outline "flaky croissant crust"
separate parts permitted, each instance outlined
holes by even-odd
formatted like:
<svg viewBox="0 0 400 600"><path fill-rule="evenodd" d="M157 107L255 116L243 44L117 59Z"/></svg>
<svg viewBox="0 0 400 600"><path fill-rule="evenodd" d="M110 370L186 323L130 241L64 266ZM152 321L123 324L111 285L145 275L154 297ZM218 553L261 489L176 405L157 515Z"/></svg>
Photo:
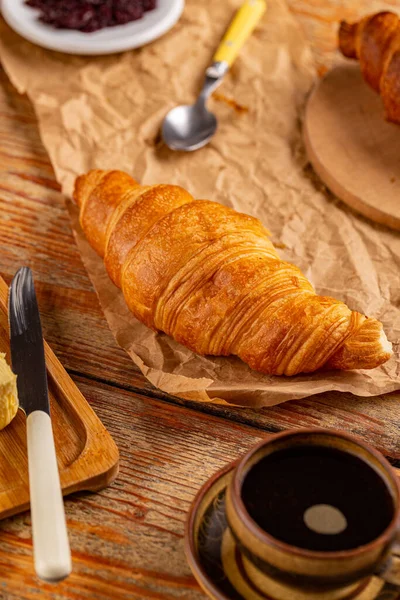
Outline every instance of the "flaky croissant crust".
<svg viewBox="0 0 400 600"><path fill-rule="evenodd" d="M124 172L94 170L76 180L74 198L80 208L80 222L87 239L98 254L104 258L106 268L115 285L121 288L128 307L138 319L149 327L165 333L200 355L237 355L253 369L267 374L290 375L315 371L322 367L341 369L372 368L384 363L391 355L391 346L384 333L380 322L352 311L343 303L332 298L316 295L311 284L297 267L280 259L265 228L259 220L208 200L196 200L182 187L171 185L142 186Z"/></svg>
<svg viewBox="0 0 400 600"><path fill-rule="evenodd" d="M399 17L393 12L386 11L367 16L356 23L350 24L345 21L341 22L339 30L339 47L343 55L349 58L359 59L362 74L368 84L381 95L384 104L386 119L400 124L400 24Z"/></svg>

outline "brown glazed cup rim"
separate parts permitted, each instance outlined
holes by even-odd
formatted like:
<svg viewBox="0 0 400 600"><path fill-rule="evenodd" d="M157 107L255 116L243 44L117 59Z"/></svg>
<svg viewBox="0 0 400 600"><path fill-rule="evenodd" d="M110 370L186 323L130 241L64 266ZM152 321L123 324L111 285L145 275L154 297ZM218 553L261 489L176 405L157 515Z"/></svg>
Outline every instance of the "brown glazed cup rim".
<svg viewBox="0 0 400 600"><path fill-rule="evenodd" d="M232 492L231 499L237 514L244 525L261 543L274 547L284 552L310 559L349 559L369 551L378 545L384 546L392 541L397 531L400 512L400 483L393 468L384 456L368 444L351 435L341 431L321 428L304 428L281 432L263 440L249 450L238 462L230 485ZM260 527L249 514L242 499L241 490L247 470L248 461L263 447L280 438L293 437L308 434L326 435L347 440L361 447L372 455L381 465L392 480L397 491L397 499L395 499L395 507L392 519L386 529L376 538L370 542L352 549L339 551L313 551L289 544L275 538Z"/></svg>
<svg viewBox="0 0 400 600"><path fill-rule="evenodd" d="M208 596L211 591L214 596L215 600L230 600L228 596L215 585L208 575L200 562L195 536L195 521L198 511L203 500L207 494L217 481L235 469L240 459L236 459L223 467L216 472L201 486L191 504L185 526L185 540L184 544L186 557L190 567L198 582Z"/></svg>

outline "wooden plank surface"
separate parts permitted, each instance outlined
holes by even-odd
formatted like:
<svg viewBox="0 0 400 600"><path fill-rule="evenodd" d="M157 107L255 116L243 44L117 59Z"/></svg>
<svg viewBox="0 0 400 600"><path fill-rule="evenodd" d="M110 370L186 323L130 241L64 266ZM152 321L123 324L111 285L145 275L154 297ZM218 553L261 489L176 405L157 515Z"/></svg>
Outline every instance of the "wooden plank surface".
<svg viewBox="0 0 400 600"><path fill-rule="evenodd" d="M0 272L8 282L21 264L31 265L35 273L45 336L115 439L121 451L121 475L111 487L96 495L80 494L67 501L66 507L74 560L74 575L56 588L41 584L34 577L31 553L31 533L28 513L0 522L0 598L22 600L43 597L51 600L93 598L157 598L195 600L204 597L191 576L183 555L183 524L188 506L200 484L218 468L239 454L269 431L308 425L322 425L353 431L383 449L393 462L400 461L399 396L393 395L384 399L358 399L348 395L326 394L260 411L197 405L168 398L151 387L112 338L74 243L62 197L38 133L35 117L28 100L15 92L0 70ZM400 0L352 0L289 0L289 5L309 36L321 74L331 63L336 43L337 22L342 18L353 18L370 11L388 8L400 10Z"/></svg>
<svg viewBox="0 0 400 600"><path fill-rule="evenodd" d="M153 399L143 397L131 392L77 377L76 382L103 422L109 424L110 431L120 449L120 473L114 484L99 493L93 494L82 493L66 499L65 506L73 558L73 573L68 580L56 586L38 584L31 567L31 543L28 514L0 521L0 598L3 590L11 595L3 597L21 600L37 598L37 589L41 590L44 598L69 600L114 599L120 598L170 600L174 599L199 600L203 597L189 570L183 552L183 533L187 510L197 490L214 471L240 455L265 435L263 431Z"/></svg>

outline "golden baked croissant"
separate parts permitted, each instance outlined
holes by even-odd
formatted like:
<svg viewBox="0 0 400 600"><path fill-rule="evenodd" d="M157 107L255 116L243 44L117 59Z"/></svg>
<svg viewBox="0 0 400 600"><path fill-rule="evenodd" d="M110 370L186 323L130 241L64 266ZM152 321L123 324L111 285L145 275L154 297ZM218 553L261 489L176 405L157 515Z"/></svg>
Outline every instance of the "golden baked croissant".
<svg viewBox="0 0 400 600"><path fill-rule="evenodd" d="M340 23L339 36L339 48L346 57L359 59L361 71L368 84L381 95L384 104L386 119L400 124L400 30L399 17L394 12L381 12L376 14L365 17L356 23L350 24L344 21Z"/></svg>
<svg viewBox="0 0 400 600"><path fill-rule="evenodd" d="M106 268L113 282L122 289L127 305L136 317L150 328L167 333L177 341L201 355L237 355L253 369L267 374L288 375L314 371L322 367L348 369L377 367L391 356L391 347L378 320L351 311L345 304L329 297L317 296L311 284L297 267L281 260L269 238L268 233L259 220L208 200L196 200L181 187L170 185L141 186L128 175L120 171L93 170L76 179L74 197L80 208L80 222L87 239L98 254L104 258Z"/></svg>

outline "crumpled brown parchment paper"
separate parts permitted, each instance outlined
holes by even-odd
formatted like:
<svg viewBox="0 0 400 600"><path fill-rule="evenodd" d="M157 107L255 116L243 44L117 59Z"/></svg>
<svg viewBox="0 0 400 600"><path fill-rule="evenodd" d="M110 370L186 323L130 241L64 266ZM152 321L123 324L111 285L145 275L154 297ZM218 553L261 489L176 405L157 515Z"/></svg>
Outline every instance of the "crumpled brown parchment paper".
<svg viewBox="0 0 400 600"><path fill-rule="evenodd" d="M267 377L253 371L236 358L199 357L162 334L156 334L135 320L126 307L121 293L109 280L102 263L89 246L80 230L75 206L68 204L78 246L111 328L117 340L151 382L165 392L190 399L224 401L256 407L269 405L330 390L347 391L364 397L400 389L399 341L400 337L400 235L359 217L333 198L313 174L307 162L301 138L301 117L305 99L316 77L311 52L300 29L282 0L270 2L264 19L243 50L210 106L219 118L219 131L209 146L191 154L173 153L161 144L158 132L163 115L175 104L193 102L214 51L240 0L217 1L188 0L181 21L163 38L139 50L108 57L73 57L44 50L21 39L0 20L0 57L4 67L18 91L27 93L34 104L43 140L65 194L70 195L75 177L91 168L117 168L128 171L144 184L173 183L186 187L196 198L211 198L260 218L271 232L283 258L300 266L320 293L343 299L351 308L381 319L390 340L394 343L395 355L388 363L372 371L320 373L292 378Z"/></svg>

